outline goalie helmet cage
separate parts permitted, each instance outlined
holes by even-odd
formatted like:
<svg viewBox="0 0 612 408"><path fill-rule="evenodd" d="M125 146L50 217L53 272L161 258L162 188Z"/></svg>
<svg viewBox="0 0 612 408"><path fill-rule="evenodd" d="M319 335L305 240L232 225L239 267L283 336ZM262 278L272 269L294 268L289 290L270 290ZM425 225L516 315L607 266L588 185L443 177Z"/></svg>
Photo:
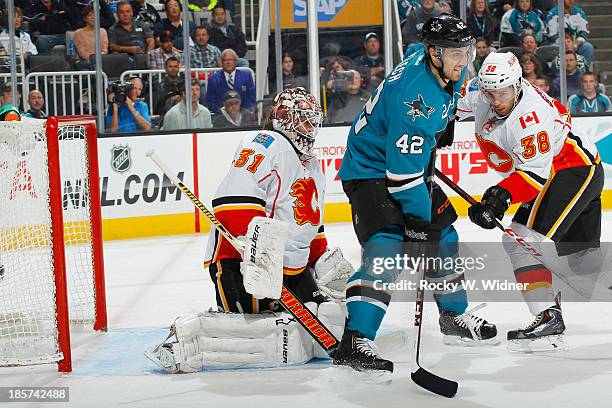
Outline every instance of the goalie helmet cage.
<svg viewBox="0 0 612 408"><path fill-rule="evenodd" d="M21 122L0 122L0 366L37 364L57 362L60 372L71 372L70 324L92 324L95 331L106 331L107 323L104 279L96 127L92 117L50 117L45 121L25 119Z"/></svg>

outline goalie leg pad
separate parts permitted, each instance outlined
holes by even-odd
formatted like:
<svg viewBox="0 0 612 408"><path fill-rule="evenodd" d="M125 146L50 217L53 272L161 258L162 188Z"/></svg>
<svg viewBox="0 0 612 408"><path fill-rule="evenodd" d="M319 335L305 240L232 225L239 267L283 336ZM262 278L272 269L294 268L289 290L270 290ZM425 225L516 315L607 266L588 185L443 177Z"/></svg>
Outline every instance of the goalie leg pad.
<svg viewBox="0 0 612 408"><path fill-rule="evenodd" d="M178 341L178 351L175 346L175 357L180 372L195 372L204 369L241 368L271 368L305 363L313 357L313 340L289 314L283 313L265 315L243 314L235 314L209 311L179 318L175 323L175 330ZM316 304L308 304L309 308L316 310Z"/></svg>

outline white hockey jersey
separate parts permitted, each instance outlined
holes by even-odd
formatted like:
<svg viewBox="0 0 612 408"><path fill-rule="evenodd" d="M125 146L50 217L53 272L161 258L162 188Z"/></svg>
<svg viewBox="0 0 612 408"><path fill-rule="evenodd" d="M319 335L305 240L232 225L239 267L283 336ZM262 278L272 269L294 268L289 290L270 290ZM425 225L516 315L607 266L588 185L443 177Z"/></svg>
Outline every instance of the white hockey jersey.
<svg viewBox="0 0 612 408"><path fill-rule="evenodd" d="M490 167L497 171L504 179L498 184L511 193L513 203L528 202L534 199L540 192L553 173L567 168L597 164L600 160L595 146L587 137L574 134L572 130L571 115L565 106L525 80L522 84L523 94L521 99L506 119L499 119L491 105L479 91L476 78L465 82L458 102L457 115L460 120L474 115L475 121L475 137Z"/></svg>
<svg viewBox="0 0 612 408"><path fill-rule="evenodd" d="M290 142L281 134L271 131L263 131L255 136L251 134L243 138L235 154L229 171L219 186L212 202L214 214L225 227L236 237L245 235L250 221L254 216L265 216L287 222L289 226L289 232L284 258L284 273L290 275L299 274L310 261L315 261L325 250L327 245L323 230L323 214L325 187L325 180L319 161L315 158L301 161ZM228 258L240 258L238 252L212 227L206 252L206 264Z"/></svg>

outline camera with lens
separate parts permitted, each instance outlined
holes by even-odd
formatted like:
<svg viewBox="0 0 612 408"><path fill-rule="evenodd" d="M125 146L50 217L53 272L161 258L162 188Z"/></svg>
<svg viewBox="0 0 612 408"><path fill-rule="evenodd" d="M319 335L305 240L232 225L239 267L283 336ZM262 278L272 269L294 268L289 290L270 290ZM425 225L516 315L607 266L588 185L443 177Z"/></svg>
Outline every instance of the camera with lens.
<svg viewBox="0 0 612 408"><path fill-rule="evenodd" d="M125 104L130 90L135 86L130 82L125 82L117 81L109 84L107 92L114 94L112 102L119 105Z"/></svg>
<svg viewBox="0 0 612 408"><path fill-rule="evenodd" d="M332 80L332 84L331 88L336 91L345 91L350 83L354 80L354 73L351 71L332 71L330 74L330 80Z"/></svg>

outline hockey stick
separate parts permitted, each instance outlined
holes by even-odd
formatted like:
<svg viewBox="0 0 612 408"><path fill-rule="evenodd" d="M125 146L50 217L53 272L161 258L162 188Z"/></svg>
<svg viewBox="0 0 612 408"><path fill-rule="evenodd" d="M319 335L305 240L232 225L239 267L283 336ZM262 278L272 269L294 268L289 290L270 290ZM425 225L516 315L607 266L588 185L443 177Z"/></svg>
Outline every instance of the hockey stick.
<svg viewBox="0 0 612 408"><path fill-rule="evenodd" d="M339 341L327 327L319 320L317 316L310 311L290 290L283 285L281 293L280 303L329 355L337 348ZM204 205L161 160L156 154L154 150L150 150L146 154L164 173L180 191L187 196L190 200L215 226L218 230L243 257L244 247L219 221Z"/></svg>
<svg viewBox="0 0 612 408"><path fill-rule="evenodd" d="M424 299L424 290L419 283L416 295L416 307L414 321L414 335L415 337L411 363L411 378L416 384L429 391L448 398L455 397L458 387L458 383L454 381L443 378L422 368L419 362L422 322ZM436 149L434 146L430 159L428 170L428 177L430 198L432 193L436 154ZM425 267L421 263L419 278L419 282L425 281Z"/></svg>
<svg viewBox="0 0 612 408"><path fill-rule="evenodd" d="M509 227L504 227L499 220L493 217L492 220L498 229L499 229L509 236L537 261L546 266L546 263L544 257L537 249L532 246L528 242ZM435 175L462 198L470 204L473 205L479 203L473 197L440 171L441 170L435 169ZM589 297L584 295L581 291L576 288L562 275L555 272L553 268L547 268L556 276L577 293L582 296ZM485 213L485 216L490 214ZM489 218L487 221L491 221Z"/></svg>

